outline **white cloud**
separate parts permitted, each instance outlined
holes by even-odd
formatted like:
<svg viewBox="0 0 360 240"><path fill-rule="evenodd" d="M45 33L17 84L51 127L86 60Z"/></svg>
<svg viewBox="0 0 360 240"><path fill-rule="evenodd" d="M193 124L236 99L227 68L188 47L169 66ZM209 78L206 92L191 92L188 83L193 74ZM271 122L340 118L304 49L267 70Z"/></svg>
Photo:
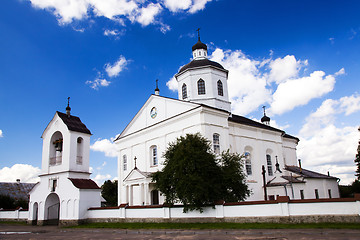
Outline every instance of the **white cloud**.
<svg viewBox="0 0 360 240"><path fill-rule="evenodd" d="M124 69L128 62L124 56L120 55L119 59L112 65L109 63L105 64L105 70L107 73L109 77L114 77L118 76L120 72Z"/></svg>
<svg viewBox="0 0 360 240"><path fill-rule="evenodd" d="M120 23L121 25L125 25L125 20L130 20L132 23L137 22L144 26L151 24L159 24L163 26L159 29L163 31L171 29L164 26L168 26L155 18L165 8L169 9L172 12L185 11L192 14L204 9L207 2L212 0L184 0L180 1L176 0L160 0L156 1L132 0L68 0L64 1L48 0L30 0L33 7L46 10L54 14L58 20L59 24L67 24L71 23L75 20L91 19L93 16L98 17L104 17L110 20Z"/></svg>
<svg viewBox="0 0 360 240"><path fill-rule="evenodd" d="M178 90L178 84L175 77L172 77L166 84L169 89L175 92L176 91Z"/></svg>
<svg viewBox="0 0 360 240"><path fill-rule="evenodd" d="M165 0L164 3L164 4L169 10L173 12L177 12L181 10L185 10L189 9L192 4L192 1L190 0L181 0L183 1L175 0Z"/></svg>
<svg viewBox="0 0 360 240"><path fill-rule="evenodd" d="M97 78L95 80L91 81L90 80L86 81L86 84L90 85L90 87L96 90L98 90L100 86L101 87L105 87L109 86L111 82L106 80L107 79Z"/></svg>
<svg viewBox="0 0 360 240"><path fill-rule="evenodd" d="M122 31L120 31L116 29L112 30L106 29L105 28L104 33L105 36L114 37L115 37L117 40L119 36L124 34L124 32Z"/></svg>
<svg viewBox="0 0 360 240"><path fill-rule="evenodd" d="M39 181L40 180L38 176L41 172L40 168L36 167L26 164L16 164L11 167L5 167L1 169L0 170L0 182L16 182L17 179L20 179L21 182L30 183L35 183Z"/></svg>
<svg viewBox="0 0 360 240"><path fill-rule="evenodd" d="M335 83L335 77L331 75L327 75L327 77L323 71L315 71L309 76L286 81L279 84L276 91L273 95L273 100L271 104L271 108L268 110L273 114L282 114L291 110L298 106L306 105L312 99L321 97L327 93L331 92L333 90Z"/></svg>
<svg viewBox="0 0 360 240"><path fill-rule="evenodd" d="M100 175L102 174L97 174L93 180L97 183L100 188L101 186L104 182L104 181L109 180L111 179L111 175L110 174Z"/></svg>
<svg viewBox="0 0 360 240"><path fill-rule="evenodd" d="M90 146L90 149L94 151L102 152L108 157L115 157L117 156L117 152L116 149L115 144L111 141L107 139L98 139L95 143Z"/></svg>
<svg viewBox="0 0 360 240"><path fill-rule="evenodd" d="M349 114L360 111L360 97L357 93L352 95L343 97L337 100L329 99L325 100L317 110L308 116L305 123L299 133L300 139L298 150L298 156L303 159L304 163L312 169L323 172L329 171L336 176L342 179L342 184L350 184L354 179L355 166L354 162L358 141L358 126L344 126L338 127L334 124L340 115L343 120Z"/></svg>
<svg viewBox="0 0 360 240"><path fill-rule="evenodd" d="M142 26L146 26L154 22L155 16L159 14L161 12L162 8L160 4L159 3L155 4L153 3L151 3L144 7L139 10L139 15L135 18L137 22L139 22Z"/></svg>
<svg viewBox="0 0 360 240"><path fill-rule="evenodd" d="M4 137L3 136L3 132L0 128L0 138Z"/></svg>
<svg viewBox="0 0 360 240"><path fill-rule="evenodd" d="M270 62L269 66L270 68L269 82L274 81L278 84L292 78L294 78L298 76L299 72L302 67L307 65L308 63L306 60L304 61L295 60L297 59L292 55L288 55L283 58L278 58Z"/></svg>

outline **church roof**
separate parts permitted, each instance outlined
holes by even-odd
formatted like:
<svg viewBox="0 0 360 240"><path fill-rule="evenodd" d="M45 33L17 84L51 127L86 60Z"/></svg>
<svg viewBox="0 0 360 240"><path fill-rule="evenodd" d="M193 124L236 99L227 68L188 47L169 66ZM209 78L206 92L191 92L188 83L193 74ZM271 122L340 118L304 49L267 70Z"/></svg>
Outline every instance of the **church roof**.
<svg viewBox="0 0 360 240"><path fill-rule="evenodd" d="M185 65L179 70L178 74L179 74L187 70L188 69L196 68L201 67L207 66L214 67L221 69L227 72L227 70L220 64L216 62L212 61L208 59L201 59L197 60L193 60L189 63Z"/></svg>
<svg viewBox="0 0 360 240"><path fill-rule="evenodd" d="M246 125L254 127L256 127L269 130L272 131L280 132L284 138L288 138L293 139L297 141L299 141L299 139L298 138L285 133L284 131L264 124L239 115L232 114L228 119L228 121Z"/></svg>
<svg viewBox="0 0 360 240"><path fill-rule="evenodd" d="M312 178L329 179L338 179L338 178L331 176L319 173L302 168L301 168L297 166L290 166L286 165L285 168L286 170L302 176L303 177L308 178Z"/></svg>
<svg viewBox="0 0 360 240"><path fill-rule="evenodd" d="M200 38L196 44L192 46L192 51L196 50L197 49L203 49L207 50L207 45L201 42L200 40Z"/></svg>
<svg viewBox="0 0 360 240"><path fill-rule="evenodd" d="M68 128L69 130L83 133L90 134L91 134L90 130L87 128L85 124L81 122L80 118L76 116L70 115L70 117L68 117L68 115L57 111L58 116L59 116Z"/></svg>
<svg viewBox="0 0 360 240"><path fill-rule="evenodd" d="M23 199L27 200L29 196L29 193L35 185L35 183L20 183L0 182L0 195L6 195L17 200Z"/></svg>
<svg viewBox="0 0 360 240"><path fill-rule="evenodd" d="M89 179L83 179L69 178L69 179L73 184L76 188L83 189L100 189L96 183L93 180Z"/></svg>

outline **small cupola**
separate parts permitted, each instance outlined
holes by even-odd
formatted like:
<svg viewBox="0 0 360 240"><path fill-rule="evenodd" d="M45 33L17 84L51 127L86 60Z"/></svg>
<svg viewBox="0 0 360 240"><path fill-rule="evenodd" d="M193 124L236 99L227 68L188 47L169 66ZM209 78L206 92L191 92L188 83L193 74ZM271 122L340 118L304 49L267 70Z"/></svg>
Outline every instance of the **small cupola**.
<svg viewBox="0 0 360 240"><path fill-rule="evenodd" d="M266 117L266 113L265 110L266 108L267 107L263 106L264 115L261 119L261 122L266 125L270 125L270 119L267 115Z"/></svg>
<svg viewBox="0 0 360 240"><path fill-rule="evenodd" d="M198 33L198 42L194 45L192 47L193 58L194 60L207 59L207 45L201 42L200 37L200 28L197 29Z"/></svg>
<svg viewBox="0 0 360 240"><path fill-rule="evenodd" d="M66 108L66 114L69 118L70 117L70 113L71 109L69 105L70 96L69 98L68 96L68 104Z"/></svg>

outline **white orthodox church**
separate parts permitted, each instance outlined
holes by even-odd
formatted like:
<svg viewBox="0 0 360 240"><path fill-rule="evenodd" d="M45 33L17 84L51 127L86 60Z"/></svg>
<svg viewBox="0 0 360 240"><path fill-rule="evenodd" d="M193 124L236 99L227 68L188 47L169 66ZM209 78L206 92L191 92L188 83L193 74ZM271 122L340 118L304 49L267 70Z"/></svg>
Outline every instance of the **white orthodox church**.
<svg viewBox="0 0 360 240"><path fill-rule="evenodd" d="M160 96L158 86L155 90L155 94L150 97L115 141L118 152L118 175L119 179L118 192L118 203L133 205L155 205L164 203L164 197L155 189L151 179L151 173L162 170L164 161L163 155L169 143L175 141L177 137L190 133L199 133L213 142L213 151L217 154L227 149L246 156L245 167L247 178L247 183L252 192L251 196L246 200L271 200L279 196L288 196L293 199L339 198L337 178L307 170L297 165L296 147L300 139L289 135L279 129L270 126L270 118L265 115L259 122L240 116L231 113L231 104L229 100L227 83L228 71L217 62L211 61L207 58L207 47L200 39L192 48L193 60L181 68L175 76L178 83L178 99L174 99ZM263 180L263 172L265 176L265 184Z"/></svg>
<svg viewBox="0 0 360 240"><path fill-rule="evenodd" d="M200 39L192 48L193 60L181 68L175 76L178 83L178 99L167 98L159 95L159 90L156 86L155 94L150 97L123 131L114 142L118 151L118 205L123 206L161 205L165 198L154 188L154 184L151 180L151 173L161 170L164 166L163 154L169 143L188 133L199 133L211 141L214 153L218 154L226 149L246 156L245 166L247 182L253 194L246 200L271 200L279 196L287 196L292 199L339 198L337 178L307 170L297 165L296 147L299 139L290 135L279 129L270 126L270 118L264 114L261 123L231 113L231 104L229 100L227 83L228 71L218 63L211 61L207 58L207 47ZM57 112L42 134L43 143L41 179L30 192L29 213L29 220L37 224L43 224L61 221L64 224L85 219L90 208L100 207L100 189L95 182L90 179L89 164L90 138L91 132L79 118L70 114L71 109L68 104L65 113Z"/></svg>

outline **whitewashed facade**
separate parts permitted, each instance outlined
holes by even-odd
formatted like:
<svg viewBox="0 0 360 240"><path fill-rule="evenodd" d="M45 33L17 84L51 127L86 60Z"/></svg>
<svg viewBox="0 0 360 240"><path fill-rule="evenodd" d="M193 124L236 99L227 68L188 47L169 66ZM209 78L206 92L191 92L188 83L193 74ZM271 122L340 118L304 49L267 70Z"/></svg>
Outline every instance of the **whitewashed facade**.
<svg viewBox="0 0 360 240"><path fill-rule="evenodd" d="M231 108L228 95L227 78L229 72L219 64L207 59L207 47L199 40L192 48L194 60L182 67L175 76L178 83L179 100L159 96L158 88L149 98L132 120L115 141L118 152L118 161L119 191L118 200L119 204L140 205L154 205L163 203L164 197L154 189L150 174L162 169L164 160L162 156L170 142L188 133L199 133L211 141L212 141L215 154L228 149L232 152L246 155L246 163L244 167L247 173L247 182L252 192L251 196L246 200L265 200L262 176L262 166L265 166L266 190L268 199L274 199L278 196L288 196L292 199L335 198L339 197L337 178L309 171L297 166L296 148L298 139L268 125L268 120L264 119L263 123L257 122L244 117L231 114Z"/></svg>

